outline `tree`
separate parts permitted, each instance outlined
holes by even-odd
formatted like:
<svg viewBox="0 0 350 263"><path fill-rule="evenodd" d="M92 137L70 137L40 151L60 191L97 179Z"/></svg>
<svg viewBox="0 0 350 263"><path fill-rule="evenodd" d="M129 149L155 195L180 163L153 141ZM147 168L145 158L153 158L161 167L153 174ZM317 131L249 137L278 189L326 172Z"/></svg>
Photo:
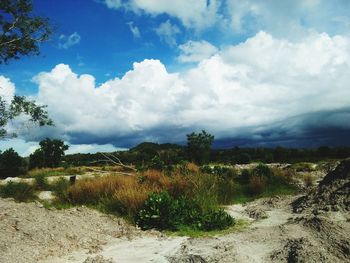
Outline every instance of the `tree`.
<svg viewBox="0 0 350 263"><path fill-rule="evenodd" d="M189 159L197 163L202 164L207 161L209 160L209 159L211 148L212 143L214 139L214 136L210 134L206 133L206 131L202 130L201 133L196 133L192 132L191 134L187 134L187 147L188 155Z"/></svg>
<svg viewBox="0 0 350 263"><path fill-rule="evenodd" d="M49 125L53 125L52 120L48 117L48 113L45 109L46 106L42 106L36 105L34 101L27 100L24 96L15 96L14 97L9 105L0 97L0 138L4 138L8 134L5 128L9 120L11 120L17 117L22 114L24 114L30 117L29 121L39 124L40 126ZM14 133L9 136L16 136L16 134Z"/></svg>
<svg viewBox="0 0 350 263"><path fill-rule="evenodd" d="M0 64L6 63L12 59L18 59L22 56L34 54L35 55L39 55L39 43L47 40L51 33L51 30L47 18L35 16L32 13L33 8L31 0L1 0L0 5Z"/></svg>
<svg viewBox="0 0 350 263"><path fill-rule="evenodd" d="M68 150L69 146L64 144L65 143L61 140L55 139L52 140L48 138L47 138L39 143L40 147L40 148L36 150L33 154L30 155L30 168L39 167L37 168L44 167L57 167L60 163L64 155L66 150Z"/></svg>
<svg viewBox="0 0 350 263"><path fill-rule="evenodd" d="M33 8L31 0L0 0L0 64L6 63L12 59L19 59L21 56L33 54L39 54L39 49L38 45L43 41L47 40L51 32L47 18L33 16L31 13ZM11 120L22 114L28 115L30 117L30 121L37 123L41 126L46 125L53 125L53 122L49 118L44 106L40 106L22 96L14 96L13 100L7 104L0 94L0 138L6 137L7 133L5 128L9 120ZM16 134L12 134L14 137Z"/></svg>
<svg viewBox="0 0 350 263"><path fill-rule="evenodd" d="M13 177L17 176L24 173L26 169L26 165L22 157L18 155L19 154L13 150L15 149L11 148L2 153L0 156L0 178Z"/></svg>

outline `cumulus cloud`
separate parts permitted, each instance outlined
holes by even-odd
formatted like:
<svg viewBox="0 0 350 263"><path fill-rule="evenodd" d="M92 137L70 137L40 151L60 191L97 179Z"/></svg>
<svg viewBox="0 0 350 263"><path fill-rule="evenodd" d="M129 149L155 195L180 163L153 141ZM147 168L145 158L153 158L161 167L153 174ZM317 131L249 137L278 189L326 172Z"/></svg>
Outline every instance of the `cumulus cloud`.
<svg viewBox="0 0 350 263"><path fill-rule="evenodd" d="M141 36L139 28L136 26L135 26L133 22L128 22L127 25L128 25L131 32L134 38L140 38Z"/></svg>
<svg viewBox="0 0 350 263"><path fill-rule="evenodd" d="M75 32L68 36L64 35L65 34L60 35L59 40L59 48L66 49L67 49L75 45L79 44L81 39L80 35L76 32Z"/></svg>
<svg viewBox="0 0 350 263"><path fill-rule="evenodd" d="M181 32L179 28L175 25L170 22L170 20L167 20L167 21L160 24L159 27L156 28L155 31L159 37L165 41L169 46L176 46L177 42L176 39L177 35Z"/></svg>
<svg viewBox="0 0 350 263"><path fill-rule="evenodd" d="M179 46L180 54L177 59L181 62L199 62L210 57L214 54L217 53L218 49L214 46L208 42L204 40L200 41L189 41Z"/></svg>
<svg viewBox="0 0 350 263"><path fill-rule="evenodd" d="M10 80L10 79L3 76L0 76L0 98L6 102L6 103L10 103L14 96L15 92L15 86Z"/></svg>
<svg viewBox="0 0 350 263"><path fill-rule="evenodd" d="M341 34L349 32L350 19L348 14L350 9L350 2L346 0L329 1L327 0L300 0L288 1L272 0L268 1L254 0L181 0L174 1L132 0L124 1L120 0L104 0L106 6L113 9L122 9L133 12L138 15L147 15L156 16L165 14L173 18L178 19L185 28L194 30L199 33L215 26L220 26L225 34L245 34L252 35L261 30L268 32L275 36L296 40L298 37L307 35L311 32L326 32L332 35Z"/></svg>
<svg viewBox="0 0 350 263"><path fill-rule="evenodd" d="M94 76L88 75L76 75L68 65L60 64L49 72L42 72L36 78L39 88L37 100L47 105L50 115L56 123L55 132L73 143L80 144L97 143L129 146L145 140L160 141L175 141L183 140L187 132L203 128L215 134L217 138L245 137L251 140L277 140L282 137L295 136L309 130L320 128L323 124L330 128L349 129L343 125L345 122L350 123L350 116L346 110L350 105L349 73L350 67L350 41L348 37L336 36L332 37L324 33L312 35L298 42L275 38L265 32L260 33L240 44L225 47L208 58L204 59L193 68L183 73L169 73L159 60L145 60L134 64L132 69L121 78L112 79L96 87ZM318 122L310 121L322 111L326 117L318 117Z"/></svg>
<svg viewBox="0 0 350 263"><path fill-rule="evenodd" d="M188 0L166 1L140 0L120 1L122 0L105 0L105 4L110 8L117 9L123 8L127 10L132 11L137 14L147 13L153 15L159 15L166 14L172 17L179 19L185 27L197 30L201 30L215 24L218 17L217 14L220 4L220 0Z"/></svg>
<svg viewBox="0 0 350 263"><path fill-rule="evenodd" d="M283 37L291 39L295 39L308 34L312 31L321 32L327 32L331 34L340 34L349 31L348 23L350 22L348 15L350 8L350 2L341 0L334 4L334 2L323 0L306 0L285 1L273 0L269 1L249 0L225 0L226 14L225 19L231 27L237 33L247 33L256 32L260 30L266 31L278 37ZM329 19L324 19L326 17Z"/></svg>

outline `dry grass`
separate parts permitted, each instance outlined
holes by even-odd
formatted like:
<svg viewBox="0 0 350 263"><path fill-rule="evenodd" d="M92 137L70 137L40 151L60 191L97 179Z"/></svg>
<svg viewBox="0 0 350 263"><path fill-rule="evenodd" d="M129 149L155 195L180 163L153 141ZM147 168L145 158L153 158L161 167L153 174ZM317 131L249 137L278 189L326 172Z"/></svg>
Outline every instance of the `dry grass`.
<svg viewBox="0 0 350 263"><path fill-rule="evenodd" d="M315 182L315 176L314 178L311 174L307 173L308 174L304 174L302 178L304 185L304 186L308 188L314 186Z"/></svg>
<svg viewBox="0 0 350 263"><path fill-rule="evenodd" d="M249 178L249 189L250 193L256 195L260 194L265 190L266 186L266 178L265 178L261 176L254 175Z"/></svg>
<svg viewBox="0 0 350 263"><path fill-rule="evenodd" d="M198 166L194 163L190 162L192 163L187 163L186 166L187 170L192 173L198 173L200 170L199 166Z"/></svg>
<svg viewBox="0 0 350 263"><path fill-rule="evenodd" d="M121 188L123 185L130 184L130 181L136 180L132 177L126 176L118 176L111 175L97 178L80 180L75 184L69 188L68 193L70 198L72 202L77 203L96 203L100 198L109 197L114 194L115 190Z"/></svg>
<svg viewBox="0 0 350 263"><path fill-rule="evenodd" d="M141 207L147 198L151 191L152 192L158 192L157 189L150 189L146 187L140 187L136 185L137 186L131 188L127 186L124 186L114 192L113 199L114 199L119 202L129 215L135 215L137 212Z"/></svg>
<svg viewBox="0 0 350 263"><path fill-rule="evenodd" d="M71 202L81 204L98 204L101 200L105 200L107 199L122 206L129 214L133 214L137 211L147 198L151 192L159 192L166 190L174 196L179 196L190 190L190 182L184 176L176 175L170 177L159 171L150 170L138 175L110 175L91 179L86 179L78 181L68 189L68 195Z"/></svg>

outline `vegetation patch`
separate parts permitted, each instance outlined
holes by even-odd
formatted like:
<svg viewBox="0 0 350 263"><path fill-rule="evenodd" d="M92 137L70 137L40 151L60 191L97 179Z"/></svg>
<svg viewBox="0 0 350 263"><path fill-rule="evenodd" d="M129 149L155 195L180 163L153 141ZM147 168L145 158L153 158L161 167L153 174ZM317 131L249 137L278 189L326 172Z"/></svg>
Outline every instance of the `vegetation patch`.
<svg viewBox="0 0 350 263"><path fill-rule="evenodd" d="M26 201L30 201L35 199L35 189L33 186L26 183L18 182L8 182L7 184L3 185L0 186L0 196L4 198L13 198L17 201L25 202Z"/></svg>
<svg viewBox="0 0 350 263"><path fill-rule="evenodd" d="M135 222L143 229L151 229L153 228L161 230L171 230L175 231L185 227L195 230L200 230L205 231L226 229L234 224L234 219L223 210L219 208L206 211L194 200L184 198L176 199L170 196L168 192L165 191L160 193L151 193L139 212L136 214Z"/></svg>

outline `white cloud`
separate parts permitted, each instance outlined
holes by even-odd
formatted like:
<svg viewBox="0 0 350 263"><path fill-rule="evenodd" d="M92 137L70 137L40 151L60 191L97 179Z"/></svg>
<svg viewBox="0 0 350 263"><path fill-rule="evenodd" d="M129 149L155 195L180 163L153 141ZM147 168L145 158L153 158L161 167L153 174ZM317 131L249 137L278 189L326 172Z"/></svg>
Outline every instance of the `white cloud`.
<svg viewBox="0 0 350 263"><path fill-rule="evenodd" d="M165 41L169 46L176 46L177 42L176 39L177 35L181 32L179 28L175 25L171 24L171 23L168 19L167 21L160 24L158 28L155 29L155 31L159 37Z"/></svg>
<svg viewBox="0 0 350 263"><path fill-rule="evenodd" d="M167 14L172 17L179 19L185 27L197 30L201 30L215 24L218 17L217 13L220 5L220 0L213 0L209 1L205 0L181 0L171 1L137 0L124 1L118 0L106 0L105 3L109 8L118 9L123 8L127 10L130 10L138 14L147 13L147 14L156 15Z"/></svg>
<svg viewBox="0 0 350 263"><path fill-rule="evenodd" d="M199 62L210 57L214 54L217 53L218 49L214 46L208 42L204 40L200 41L189 41L179 46L180 54L177 59L181 62Z"/></svg>
<svg viewBox="0 0 350 263"><path fill-rule="evenodd" d="M350 2L346 1L338 1L336 5L333 1L321 0L300 0L288 1L272 0L268 1L252 0L225 0L226 19L235 33L254 33L263 30L277 37L282 37L290 39L297 39L302 36L308 35L311 32L327 32L332 35L348 32L349 28L345 25L350 19L342 20L337 19L340 17L348 17Z"/></svg>
<svg viewBox="0 0 350 263"><path fill-rule="evenodd" d="M117 9L122 7L122 0L105 0L105 4L110 8L112 8Z"/></svg>
<svg viewBox="0 0 350 263"><path fill-rule="evenodd" d="M2 152L10 148L13 148L19 155L24 157L28 156L32 153L37 149L39 148L39 146L37 142L27 142L22 139L18 138L14 138L12 139L4 140L0 140L0 151L2 151Z"/></svg>
<svg viewBox="0 0 350 263"><path fill-rule="evenodd" d="M0 151L4 151L12 147L21 157L26 157L33 153L36 149L40 148L39 143L32 141L26 141L22 139L18 138L11 139L5 140L0 140ZM65 144L69 145L69 149L64 154L87 153L108 152L112 152L126 150L128 149L124 148L119 148L114 146L110 144L70 144L69 142L65 142Z"/></svg>
<svg viewBox="0 0 350 263"><path fill-rule="evenodd" d="M120 148L116 147L111 144L104 144L100 145L96 144L69 144L69 149L64 153L68 154L83 153L88 153L107 152L111 152L127 150L126 148Z"/></svg>
<svg viewBox="0 0 350 263"><path fill-rule="evenodd" d="M204 128L213 133L219 138L236 135L245 129L253 132L295 116L339 109L350 105L350 90L348 86L350 79L350 41L348 37L337 36L331 37L326 34L314 34L298 42L277 39L264 32L259 33L242 44L225 47L193 68L181 74L168 72L163 64L157 60L145 60L138 63L134 63L134 67L121 78L112 79L97 87L93 75L76 75L68 65L59 64L52 71L39 74L36 78L39 88L37 100L47 105L50 115L55 122L57 132L67 140L74 139L75 143L88 143L90 137L92 141L110 142L115 144L131 137L139 136L140 140L150 139L155 140L174 139L176 135L197 129Z"/></svg>
<svg viewBox="0 0 350 263"><path fill-rule="evenodd" d="M128 22L127 25L128 25L131 32L134 38L140 38L141 36L139 28L136 26L135 26L133 22Z"/></svg>
<svg viewBox="0 0 350 263"><path fill-rule="evenodd" d="M75 45L79 44L81 39L80 35L76 32L75 32L68 36L64 35L65 34L60 35L59 39L60 43L59 44L59 48L66 49L67 49Z"/></svg>
<svg viewBox="0 0 350 263"><path fill-rule="evenodd" d="M15 94L15 86L10 80L10 79L3 76L0 76L0 96L6 103L10 103L13 98Z"/></svg>

